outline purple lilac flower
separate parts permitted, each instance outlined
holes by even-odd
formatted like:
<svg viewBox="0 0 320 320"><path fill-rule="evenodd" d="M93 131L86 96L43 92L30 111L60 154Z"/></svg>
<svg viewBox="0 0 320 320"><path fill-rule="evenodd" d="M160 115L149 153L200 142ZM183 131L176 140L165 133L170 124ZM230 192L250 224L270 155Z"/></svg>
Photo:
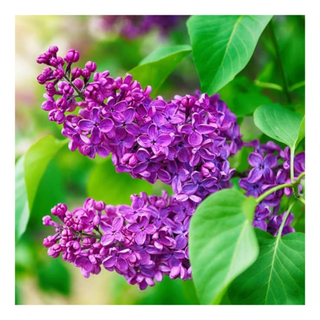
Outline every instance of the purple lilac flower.
<svg viewBox="0 0 320 320"><path fill-rule="evenodd" d="M283 150L277 145L274 142L270 141L265 144L261 144L256 140L244 144L247 146L254 147L255 151L250 154L248 158L249 164L253 167L249 172L248 176L239 180L239 186L246 191L246 196L253 196L257 198L265 192L281 184L291 183L290 172L290 149L288 146ZM292 193L292 188L287 187L276 191L264 198L261 203L256 207L253 226L266 231L276 236L279 230L284 215L278 215L281 200L284 195L290 197ZM297 178L299 174L305 171L305 153L302 152L294 156L294 177ZM282 235L295 231L290 225L294 217L291 212L286 220ZM299 185L299 190L302 188Z"/></svg>
<svg viewBox="0 0 320 320"><path fill-rule="evenodd" d="M48 100L42 104L42 108L49 113L49 120L63 125L62 134L70 139L69 148L73 151L78 150L83 155L93 159L96 155L106 158L110 152L117 172L128 172L135 178L144 179L154 184L158 179L176 189L177 196L182 200L192 199L196 204L211 193L230 186L229 180L235 170L230 168L227 158L235 153L242 147L241 138L236 119L218 95L210 97L206 94L178 96L167 102L160 95L154 100L150 99L151 87L142 88L140 84L129 75L122 78L111 78L109 71L96 72L96 63L88 61L85 68L92 76L92 80L77 67L72 65L80 59L79 53L73 49L69 50L65 58L57 57L58 47L53 47L39 57L37 61L48 65L42 74L47 77L45 82L47 93L44 97ZM215 166L215 172L212 177L204 176L201 172L201 166L211 164ZM274 162L267 161L270 157L263 162L265 168L253 176L269 175ZM53 76L55 69L65 73L63 80ZM76 80L81 80L82 86L74 86Z"/></svg>
<svg viewBox="0 0 320 320"><path fill-rule="evenodd" d="M130 284L138 284L141 290L154 285L154 281L161 281L165 273L172 278L191 279L191 272L187 249L190 218L196 207L189 201L188 215L182 215L177 208L181 208L181 203L172 196L170 198L167 193L163 191L162 196L148 196L144 193L132 196L132 206L106 206L104 202L88 198L82 207L69 211L66 205L60 203L52 209L52 215L60 218L60 223L53 221L50 216L43 217L43 224L54 228L55 234L45 238L43 244L48 250L48 254L54 258L61 256L65 260L79 268L84 277L88 278L92 274L99 274L102 267L110 271L114 271L124 276ZM161 215L163 219L158 219Z"/></svg>
<svg viewBox="0 0 320 320"><path fill-rule="evenodd" d="M275 167L277 164L277 158L272 154L268 154L264 159L259 153L255 152L254 152L249 155L248 160L249 163L254 169L250 171L250 175L248 177L248 181L254 183L260 180L262 176L263 176L265 180L270 181L273 179L273 172L271 169Z"/></svg>
<svg viewBox="0 0 320 320"><path fill-rule="evenodd" d="M164 274L174 278L179 277L184 280L191 277L191 269L187 251L189 222L191 217L199 203L209 195L221 189L230 187L230 179L233 173L227 158L235 153L242 147L241 136L237 129L236 118L217 95L210 97L206 94L178 96L167 102L160 95L154 100L150 98L151 87L142 88L139 82L133 80L131 75L115 78L111 77L109 71L97 72L95 62L88 61L84 70L72 65L81 58L76 50L69 50L64 59L57 56L58 47L51 47L47 52L39 56L37 61L48 65L39 81L47 90L42 108L49 113L49 120L63 125L62 134L70 139L69 146L71 151L79 150L82 155L93 158L97 155L105 158L110 152L117 172L128 172L135 178L142 178L153 184L158 180L172 186L175 193L171 198L164 192L161 197L143 195L132 195L132 206L107 206L103 203L88 199L83 207L70 212L65 205L60 204L53 209L52 213L60 219L63 224L58 224L48 217L44 218L44 224L55 227L56 235L44 239L44 245L49 248L48 254L56 258L61 254L63 259L79 267L85 277L100 273L102 264L106 269L122 273L130 284L138 284L141 289L154 285L154 281L161 281Z"/></svg>

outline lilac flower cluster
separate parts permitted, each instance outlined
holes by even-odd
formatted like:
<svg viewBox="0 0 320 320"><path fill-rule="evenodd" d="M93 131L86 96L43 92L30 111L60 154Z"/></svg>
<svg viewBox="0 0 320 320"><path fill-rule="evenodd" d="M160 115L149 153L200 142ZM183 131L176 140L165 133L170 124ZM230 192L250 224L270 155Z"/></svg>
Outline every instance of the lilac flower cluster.
<svg viewBox="0 0 320 320"><path fill-rule="evenodd" d="M46 92L42 108L49 113L49 120L63 125L62 134L70 139L69 148L73 151L77 149L82 155L94 158L96 154L102 157L107 157L111 151L113 162L118 172L128 172L135 178L144 179L153 184L158 180L172 186L174 193L169 199L165 193L161 197L143 195L139 197L132 195L132 206L107 206L91 199L87 200L83 208L79 208L71 213L62 203L51 212L60 218L62 225L55 223L48 217L44 217L44 223L56 227L56 234L45 239L44 245L49 247L48 254L55 257L61 252L64 259L81 268L82 273L87 277L91 273L99 273L101 264L108 270L115 270L125 276L130 284L138 283L141 289L154 284L153 280L161 281L163 273L173 278L179 277L185 280L191 276L191 270L187 252L189 221L199 203L209 195L221 189L230 187L230 179L234 171L227 160L229 156L235 154L243 146L236 117L219 98L217 94L210 97L206 94L178 96L167 102L160 95L155 99L150 99L151 87L142 88L138 81L133 80L131 75L115 79L109 76L109 71L95 72L97 65L89 60L82 69L71 65L79 60L79 52L70 49L64 58L57 56L58 48L54 46L38 57L38 62L48 65L38 77L39 84L45 84Z"/></svg>
<svg viewBox="0 0 320 320"><path fill-rule="evenodd" d="M138 284L140 289L144 290L148 286L154 286L154 281L160 282L164 275L168 275L171 279L180 278L184 280L191 278L191 270L188 253L188 233L190 218L194 210L186 201L183 205L164 191L161 196L148 196L144 193L131 196L132 206L124 205L113 206L88 198L83 206L70 212L65 204L59 204L52 209L51 213L60 219L62 223L57 223L49 216L43 217L43 225L55 227L55 234L44 239L43 243L48 249L48 254L55 258L61 254L63 259L73 264L80 269L84 277L88 277L92 274L99 274L102 267L110 271L115 271L125 277L129 284Z"/></svg>
<svg viewBox="0 0 320 320"><path fill-rule="evenodd" d="M283 151L277 144L271 141L265 144L261 144L256 140L248 144L256 149L248 156L248 162L252 168L246 178L240 179L239 183L240 187L247 191L246 194L247 196L251 195L257 198L266 191L281 184L291 183L290 174L290 148L286 147ZM281 200L284 195L288 197L292 195L292 188L288 187L276 191L264 198L256 208L253 224L253 226L259 228L268 232L275 236L277 235L285 214L279 214ZM294 156L294 177L297 178L301 173L305 172L305 151ZM290 212L283 228L282 235L296 231L290 225L293 221L294 215Z"/></svg>
<svg viewBox="0 0 320 320"><path fill-rule="evenodd" d="M118 31L120 35L128 39L134 39L138 37L142 36L151 31L156 29L160 31L161 36L166 36L168 32L176 27L188 18L188 16L168 15L128 15L118 16L112 15L114 16L103 16L102 23L102 28L109 31Z"/></svg>
<svg viewBox="0 0 320 320"><path fill-rule="evenodd" d="M235 169L230 169L228 157L236 153L242 146L241 137L235 115L227 107L217 94L210 97L206 94L178 96L167 102L160 95L154 100L150 98L151 86L144 88L129 75L115 79L109 76L109 71L95 73L96 63L88 61L83 69L76 67L71 68L73 62L79 61L79 53L75 50L69 50L65 58L57 57L57 47L50 47L48 51L38 57L37 61L49 65L38 78L39 83L44 84L47 92L44 96L47 100L42 104L42 108L49 112L49 119L63 125L62 134L70 139L69 148L73 151L77 149L84 155L94 159L96 154L104 158L112 152L112 160L118 172L128 172L135 178L142 178L153 184L158 179L172 187L177 199L183 202L188 200L197 204L210 194L216 191L230 186L229 181ZM78 114L65 114L75 110L79 106ZM88 80L93 73L93 81ZM62 68L66 62L66 69ZM75 99L82 99L78 103Z"/></svg>

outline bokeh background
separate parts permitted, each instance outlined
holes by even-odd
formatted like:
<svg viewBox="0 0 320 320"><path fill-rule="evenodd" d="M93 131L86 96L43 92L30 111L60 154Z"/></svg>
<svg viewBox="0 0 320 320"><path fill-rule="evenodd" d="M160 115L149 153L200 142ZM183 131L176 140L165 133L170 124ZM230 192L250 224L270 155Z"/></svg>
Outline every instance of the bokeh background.
<svg viewBox="0 0 320 320"><path fill-rule="evenodd" d="M122 276L104 270L97 276L93 275L88 279L83 278L79 269L59 258L55 259L48 257L41 240L53 231L42 225L42 217L48 214L53 206L60 202L67 203L70 209L82 205L86 197L98 194L100 199L112 204L130 203L129 195L139 191L157 194L166 186L159 184L152 186L139 183L124 174L117 174L108 160L97 158L93 160L84 157L78 152L70 152L66 146L55 157L49 165L41 182L25 233L15 246L16 272L16 304L30 305L39 304L67 305L87 304L199 304L192 281L171 280L167 277L155 286L144 291L140 291L137 286L128 285ZM146 56L161 46L190 43L186 26L187 16L38 16L16 16L15 23L16 62L15 69L15 98L16 108L15 121L16 125L15 144L16 162L32 144L45 135L51 134L61 139L61 127L48 121L47 114L40 107L43 100L44 89L36 80L37 75L42 72L43 66L37 64L36 59L39 54L45 52L50 45L57 45L62 56L72 47L80 52L79 68L89 60L97 62L98 71L110 70L112 77L123 76ZM272 101L281 103L299 111L304 112L305 20L303 16L276 16L273 20L281 58L286 74L289 87L293 89L290 93L290 102L283 91L270 87L269 83L284 85L278 62L271 31L268 27L262 35L253 57L245 69L230 83L219 92L230 108L243 108L253 105L258 105ZM190 53L180 64L164 83L159 92L168 101L175 95L193 94L200 86L199 79ZM244 140L248 141L254 138L267 139L253 126L252 115L239 118ZM241 171L246 169L246 154L241 154L231 163ZM301 215L295 228L303 231L304 221Z"/></svg>

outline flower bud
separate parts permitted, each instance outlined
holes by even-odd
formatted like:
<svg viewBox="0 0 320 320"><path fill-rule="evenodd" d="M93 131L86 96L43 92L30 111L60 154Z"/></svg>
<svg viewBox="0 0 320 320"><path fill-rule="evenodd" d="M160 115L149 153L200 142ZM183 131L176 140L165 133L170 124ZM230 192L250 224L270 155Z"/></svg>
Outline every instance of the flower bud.
<svg viewBox="0 0 320 320"><path fill-rule="evenodd" d="M60 80L64 77L64 73L63 69L57 69L53 71L53 73L54 77L58 80Z"/></svg>
<svg viewBox="0 0 320 320"><path fill-rule="evenodd" d="M91 75L91 72L87 69L85 68L81 70L81 74L84 79L89 79Z"/></svg>
<svg viewBox="0 0 320 320"><path fill-rule="evenodd" d="M186 95L186 96L182 98L181 103L184 107L191 107L195 104L195 100L196 101L194 97L189 95Z"/></svg>
<svg viewBox="0 0 320 320"><path fill-rule="evenodd" d="M95 62L89 61L85 64L85 68L91 72L91 73L96 71L97 67L97 64Z"/></svg>
<svg viewBox="0 0 320 320"><path fill-rule="evenodd" d="M73 83L79 90L83 90L82 89L84 85L84 83L82 79L78 78L74 80Z"/></svg>
<svg viewBox="0 0 320 320"><path fill-rule="evenodd" d="M59 203L59 204L51 209L51 213L56 216L62 216L66 213L67 209L67 206L65 204Z"/></svg>
<svg viewBox="0 0 320 320"><path fill-rule="evenodd" d="M64 59L65 61L69 63L73 63L78 61L80 57L79 52L76 50L72 49L68 51Z"/></svg>
<svg viewBox="0 0 320 320"><path fill-rule="evenodd" d="M42 219L44 227L45 226L49 226L50 225L52 220L50 216L48 215L44 216Z"/></svg>
<svg viewBox="0 0 320 320"><path fill-rule="evenodd" d="M49 47L48 52L49 52L53 55L54 55L58 52L59 48L57 46L53 45Z"/></svg>
<svg viewBox="0 0 320 320"><path fill-rule="evenodd" d="M82 72L82 70L80 68L76 67L72 69L71 74L73 79L78 78L81 76Z"/></svg>
<svg viewBox="0 0 320 320"><path fill-rule="evenodd" d="M40 74L39 76L38 74L37 80L39 84L45 84L47 80L46 76L42 74Z"/></svg>
<svg viewBox="0 0 320 320"><path fill-rule="evenodd" d="M55 103L51 101L48 100L48 101L43 102L41 106L42 109L46 111L50 111L56 108Z"/></svg>

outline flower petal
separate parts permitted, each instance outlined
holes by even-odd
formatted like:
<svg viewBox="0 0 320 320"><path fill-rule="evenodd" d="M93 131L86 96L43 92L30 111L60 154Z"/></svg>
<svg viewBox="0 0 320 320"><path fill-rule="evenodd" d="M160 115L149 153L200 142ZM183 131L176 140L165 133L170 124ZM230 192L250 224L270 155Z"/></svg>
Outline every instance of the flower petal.
<svg viewBox="0 0 320 320"><path fill-rule="evenodd" d="M112 227L114 231L118 231L122 228L123 224L123 222L124 222L122 217L117 217L113 220L112 225Z"/></svg>
<svg viewBox="0 0 320 320"><path fill-rule="evenodd" d="M100 146L96 146L96 151L99 156L103 158L106 158L110 153L111 152L104 147Z"/></svg>
<svg viewBox="0 0 320 320"><path fill-rule="evenodd" d="M145 148L147 148L151 146L151 139L146 135L141 135L141 136L137 138L137 140L138 144Z"/></svg>
<svg viewBox="0 0 320 320"><path fill-rule="evenodd" d="M185 248L188 242L187 238L182 234L181 234L175 238L176 242L176 246L175 249L182 250Z"/></svg>
<svg viewBox="0 0 320 320"><path fill-rule="evenodd" d="M125 100L121 100L121 101L117 103L114 105L114 109L118 112L122 112L126 110L127 106L127 102Z"/></svg>
<svg viewBox="0 0 320 320"><path fill-rule="evenodd" d="M158 136L158 129L156 125L155 124L151 124L148 128L148 134L151 140L156 140Z"/></svg>
<svg viewBox="0 0 320 320"><path fill-rule="evenodd" d="M131 232L136 233L140 232L141 228L140 224L136 223L131 224L130 227L129 225L127 229Z"/></svg>
<svg viewBox="0 0 320 320"><path fill-rule="evenodd" d="M187 184L182 188L182 192L188 195L191 195L195 193L198 189L198 185L196 184Z"/></svg>
<svg viewBox="0 0 320 320"><path fill-rule="evenodd" d="M83 131L88 131L92 130L93 126L94 128L94 124L91 120L87 120L83 119L84 120L79 121L78 126L79 124L79 128Z"/></svg>
<svg viewBox="0 0 320 320"><path fill-rule="evenodd" d="M145 228L145 232L148 234L154 234L156 232L157 228L153 225L149 224L151 225L149 225Z"/></svg>
<svg viewBox="0 0 320 320"><path fill-rule="evenodd" d="M146 239L146 235L147 235L145 231L142 231L138 233L135 236L135 240L138 245L143 245Z"/></svg>
<svg viewBox="0 0 320 320"><path fill-rule="evenodd" d="M114 124L112 120L110 119L105 119L103 120L99 123L99 127L101 132L106 133L112 130L114 126Z"/></svg>
<svg viewBox="0 0 320 320"><path fill-rule="evenodd" d="M193 128L192 125L188 124L187 124L183 126L182 125L180 132L181 130L181 133L191 134L193 132Z"/></svg>
<svg viewBox="0 0 320 320"><path fill-rule="evenodd" d="M126 129L128 133L134 136L138 136L140 133L140 128L136 123L126 124Z"/></svg>
<svg viewBox="0 0 320 320"><path fill-rule="evenodd" d="M214 132L217 126L211 125L201 124L197 127L197 131L202 134L208 134Z"/></svg>
<svg viewBox="0 0 320 320"><path fill-rule="evenodd" d="M263 164L263 157L261 156L262 155L256 152L254 152L249 155L248 160L249 164L253 167L258 167Z"/></svg>
<svg viewBox="0 0 320 320"><path fill-rule="evenodd" d="M91 137L91 142L95 145L99 144L101 141L101 136L100 131L98 127L94 127L92 130Z"/></svg>
<svg viewBox="0 0 320 320"><path fill-rule="evenodd" d="M102 263L105 268L109 268L114 267L115 263L117 262L117 258L114 256L110 256L106 258Z"/></svg>
<svg viewBox="0 0 320 320"><path fill-rule="evenodd" d="M248 182L253 183L258 182L261 178L263 174L263 171L257 168L252 169L249 173L248 178Z"/></svg>
<svg viewBox="0 0 320 320"><path fill-rule="evenodd" d="M99 108L95 107L92 109L92 121L93 123L97 123L99 120L100 113Z"/></svg>
<svg viewBox="0 0 320 320"><path fill-rule="evenodd" d="M105 246L109 245L110 244L114 241L114 235L112 234L106 234L102 236L101 240L101 244Z"/></svg>
<svg viewBox="0 0 320 320"><path fill-rule="evenodd" d="M194 147L198 146L202 143L203 139L202 135L200 133L196 132L192 132L190 136L188 137L188 141L190 145Z"/></svg>
<svg viewBox="0 0 320 320"><path fill-rule="evenodd" d="M273 168L277 166L278 162L276 156L272 154L269 154L265 157L264 162L264 166L269 168Z"/></svg>
<svg viewBox="0 0 320 320"><path fill-rule="evenodd" d="M119 257L117 260L116 266L120 271L125 272L126 272L128 268L128 264L126 260L122 258Z"/></svg>
<svg viewBox="0 0 320 320"><path fill-rule="evenodd" d="M191 195L190 198L191 200L197 203L200 203L202 200L202 198L198 196L194 195Z"/></svg>
<svg viewBox="0 0 320 320"><path fill-rule="evenodd" d="M164 135L159 135L159 136L156 141L157 145L162 147L166 147L170 145L172 141L172 139L170 135L162 134Z"/></svg>
<svg viewBox="0 0 320 320"><path fill-rule="evenodd" d="M124 113L124 122L128 124L129 123L130 123L134 120L135 116L135 110L132 108L128 108Z"/></svg>

